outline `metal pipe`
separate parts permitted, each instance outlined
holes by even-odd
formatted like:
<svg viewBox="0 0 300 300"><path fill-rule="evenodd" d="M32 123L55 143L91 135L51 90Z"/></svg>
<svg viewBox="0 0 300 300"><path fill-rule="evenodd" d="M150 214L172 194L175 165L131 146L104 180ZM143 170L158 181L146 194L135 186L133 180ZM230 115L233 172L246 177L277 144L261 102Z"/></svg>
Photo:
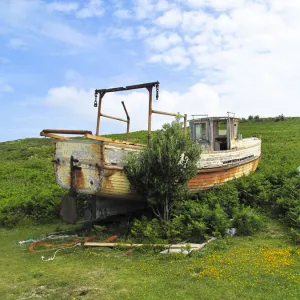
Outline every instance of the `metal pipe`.
<svg viewBox="0 0 300 300"><path fill-rule="evenodd" d="M148 146L150 145L151 133L152 116L152 90L153 86L149 86L151 87L147 87L147 89L149 93L149 102L148 119Z"/></svg>
<svg viewBox="0 0 300 300"><path fill-rule="evenodd" d="M128 143L129 136L130 122L130 118L125 105L124 101L121 102L122 104L127 117L127 125L126 136L126 140Z"/></svg>
<svg viewBox="0 0 300 300"><path fill-rule="evenodd" d="M183 115L181 115L177 113L178 114L165 112L162 111L152 110L152 113L160 114L165 115L173 116L177 117L175 116L180 115L180 117L183 117Z"/></svg>
<svg viewBox="0 0 300 300"><path fill-rule="evenodd" d="M228 114L228 122L227 120L228 124L227 131L228 147L228 150L232 149L231 148L231 129L230 114L232 112L227 112Z"/></svg>
<svg viewBox="0 0 300 300"><path fill-rule="evenodd" d="M135 85L128 86L124 87L120 87L107 89L96 89L95 92L98 93L114 92L123 91L131 90L136 89L147 88L153 87L159 84L159 83L157 80L156 82L152 82Z"/></svg>
<svg viewBox="0 0 300 300"><path fill-rule="evenodd" d="M72 130L56 129L45 129L40 133L52 133L56 134L54 133L63 134L92 134L92 132L87 130Z"/></svg>
<svg viewBox="0 0 300 300"><path fill-rule="evenodd" d="M98 108L97 119L96 132L96 136L98 136L99 135L100 125L101 110L102 100L103 96L104 98L105 92L101 92L100 94L99 92L99 103Z"/></svg>
<svg viewBox="0 0 300 300"><path fill-rule="evenodd" d="M128 142L129 138L130 123L130 118L127 122L126 137L126 142Z"/></svg>
<svg viewBox="0 0 300 300"><path fill-rule="evenodd" d="M102 114L99 114L103 117L105 117L111 119L118 120L119 121L126 122L127 124L127 120L120 118L115 117L100 113Z"/></svg>

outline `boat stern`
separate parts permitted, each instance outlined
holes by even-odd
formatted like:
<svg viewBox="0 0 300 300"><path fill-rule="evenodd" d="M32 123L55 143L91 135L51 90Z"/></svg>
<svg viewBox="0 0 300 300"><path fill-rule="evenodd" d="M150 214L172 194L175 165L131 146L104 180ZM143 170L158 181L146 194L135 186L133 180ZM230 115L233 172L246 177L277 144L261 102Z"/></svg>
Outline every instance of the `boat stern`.
<svg viewBox="0 0 300 300"><path fill-rule="evenodd" d="M65 140L55 142L55 153L53 161L53 165L57 183L63 188L77 193L90 194L96 194L101 188L103 179L101 175L101 169L100 164L102 160L101 146L101 142L80 140Z"/></svg>

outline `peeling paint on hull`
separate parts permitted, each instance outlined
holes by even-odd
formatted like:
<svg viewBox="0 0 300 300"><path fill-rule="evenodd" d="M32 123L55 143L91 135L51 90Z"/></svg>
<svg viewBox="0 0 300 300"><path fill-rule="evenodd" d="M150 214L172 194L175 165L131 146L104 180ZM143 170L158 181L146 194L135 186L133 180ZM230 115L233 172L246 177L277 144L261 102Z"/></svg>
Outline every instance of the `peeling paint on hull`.
<svg viewBox="0 0 300 300"><path fill-rule="evenodd" d="M209 189L215 186L240 177L244 175L249 175L250 173L255 171L259 162L259 158L255 159L255 160L241 164L237 166L233 166L225 168L200 170L199 171L196 177L195 177L188 182L188 185L191 192L197 192Z"/></svg>
<svg viewBox="0 0 300 300"><path fill-rule="evenodd" d="M110 198L129 200L141 200L139 196L133 190L124 172L125 160L128 153L134 151L139 151L141 147L130 146L98 141L88 141L71 140L56 142L55 156L53 161L55 174L57 182L64 189L72 190L77 193L95 195L103 199ZM261 141L258 139L248 139L247 146L237 150L222 151L207 153L203 153L198 164L198 174L187 183L192 193L205 190L250 173L256 170L259 160L261 152Z"/></svg>

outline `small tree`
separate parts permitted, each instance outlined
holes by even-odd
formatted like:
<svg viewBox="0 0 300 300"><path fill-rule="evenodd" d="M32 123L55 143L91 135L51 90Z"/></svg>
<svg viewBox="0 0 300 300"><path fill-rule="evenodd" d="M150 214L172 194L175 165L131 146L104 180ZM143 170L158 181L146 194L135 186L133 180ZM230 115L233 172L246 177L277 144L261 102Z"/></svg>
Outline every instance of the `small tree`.
<svg viewBox="0 0 300 300"><path fill-rule="evenodd" d="M198 144L194 144L189 136L185 135L182 128L182 124L178 116L172 123L163 125L162 130L158 130L151 139L150 145L137 154L131 154L128 158L128 163L125 171L130 182L137 192L146 198L156 216L162 221L169 221L174 207L177 202L186 199L188 190L187 182L196 175L197 171L196 162L200 159L201 149Z"/></svg>

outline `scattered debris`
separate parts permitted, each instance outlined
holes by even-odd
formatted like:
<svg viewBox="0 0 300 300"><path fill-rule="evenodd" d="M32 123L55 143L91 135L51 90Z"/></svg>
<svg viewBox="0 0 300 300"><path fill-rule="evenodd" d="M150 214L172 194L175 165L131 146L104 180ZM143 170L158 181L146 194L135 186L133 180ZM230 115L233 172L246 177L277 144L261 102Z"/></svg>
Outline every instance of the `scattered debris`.
<svg viewBox="0 0 300 300"><path fill-rule="evenodd" d="M112 242L116 240L118 237L115 235L110 237L104 241L102 242L107 243Z"/></svg>
<svg viewBox="0 0 300 300"><path fill-rule="evenodd" d="M237 235L236 234L237 231L236 228L230 228L229 230L229 228L225 230L225 233L231 236Z"/></svg>
<svg viewBox="0 0 300 300"><path fill-rule="evenodd" d="M20 241L19 240L18 245L21 246L25 244L32 243L38 240L34 239L30 238L31 239Z"/></svg>
<svg viewBox="0 0 300 300"><path fill-rule="evenodd" d="M161 252L160 253L160 254L177 253L181 253L185 255L191 254L189 253L193 251L198 251L202 249L209 243L214 240L216 240L216 238L212 237L207 242L200 244L176 244L179 246L185 245L185 247L177 248L170 248L165 250ZM192 245L197 245L197 247L193 247ZM173 244L172 246L174 246Z"/></svg>
<svg viewBox="0 0 300 300"><path fill-rule="evenodd" d="M117 247L117 246L121 247L125 247L134 248L146 246L157 247L161 247L169 249L188 249L199 250L202 248L211 241L217 238L211 238L208 242L201 244L186 243L184 244L131 244L115 243L95 242L88 242L84 243L84 246L89 247Z"/></svg>
<svg viewBox="0 0 300 300"><path fill-rule="evenodd" d="M41 237L43 238L37 239L31 238L27 240L19 241L18 244L20 246L30 243L31 245L34 242L42 241L48 239L52 240L61 239L74 238L78 238L78 235L61 235L51 234L49 235Z"/></svg>
<svg viewBox="0 0 300 300"><path fill-rule="evenodd" d="M44 242L49 238L47 237L40 240L33 240L29 247L29 251L32 253L36 253L35 252L34 248L38 245L40 245L46 248L59 248L58 250L72 247L78 244L80 245L84 243L92 241L95 237L96 236L92 236L84 238L78 238L77 234L72 236L64 236L64 238L68 238L73 237L73 241L69 243L59 244L52 244ZM50 236L50 240L53 240L58 238L60 239L61 238L60 236L54 237L55 236Z"/></svg>
<svg viewBox="0 0 300 300"><path fill-rule="evenodd" d="M81 240L79 239L77 239L72 242L67 244L51 244L47 243L42 240L43 241L36 241L31 244L30 243L29 250L31 253L35 253L35 252L34 248L38 245L40 245L46 248L55 248L53 247L60 248L68 248L72 247L77 244L81 244Z"/></svg>
<svg viewBox="0 0 300 300"><path fill-rule="evenodd" d="M77 246L81 246L81 243L78 243L70 247L68 247L57 249L52 257L50 257L47 259L43 256L41 256L42 261L53 261L55 258L57 252L63 250L72 248Z"/></svg>
<svg viewBox="0 0 300 300"><path fill-rule="evenodd" d="M49 235L45 238L48 239L54 239L52 240L59 239L63 239L74 238L78 238L78 235Z"/></svg>

